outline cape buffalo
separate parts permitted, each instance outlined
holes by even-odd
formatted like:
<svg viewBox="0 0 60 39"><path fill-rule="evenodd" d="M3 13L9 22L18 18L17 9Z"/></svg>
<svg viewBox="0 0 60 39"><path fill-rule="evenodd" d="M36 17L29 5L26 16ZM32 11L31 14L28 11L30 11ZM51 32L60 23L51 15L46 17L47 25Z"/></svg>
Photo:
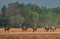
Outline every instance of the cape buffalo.
<svg viewBox="0 0 60 39"><path fill-rule="evenodd" d="M5 32L8 32L9 34L10 27L5 27Z"/></svg>
<svg viewBox="0 0 60 39"><path fill-rule="evenodd" d="M47 25L45 28L46 32L48 32L49 28Z"/></svg>
<svg viewBox="0 0 60 39"><path fill-rule="evenodd" d="M27 26L23 26L22 29L24 31L28 30L27 29Z"/></svg>
<svg viewBox="0 0 60 39"><path fill-rule="evenodd" d="M37 29L37 27L33 27L33 31L34 33Z"/></svg>
<svg viewBox="0 0 60 39"><path fill-rule="evenodd" d="M51 27L50 26L51 32L55 32L53 31L56 30L56 27Z"/></svg>

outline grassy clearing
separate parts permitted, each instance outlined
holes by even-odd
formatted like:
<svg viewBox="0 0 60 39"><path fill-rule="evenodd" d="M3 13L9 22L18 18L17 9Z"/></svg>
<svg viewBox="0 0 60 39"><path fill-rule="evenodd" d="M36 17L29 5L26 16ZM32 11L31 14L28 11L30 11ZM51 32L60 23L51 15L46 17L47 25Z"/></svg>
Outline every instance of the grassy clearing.
<svg viewBox="0 0 60 39"><path fill-rule="evenodd" d="M20 28L11 28L9 33L6 32L5 34L4 28L0 28L0 39L60 39L60 29L55 30L55 32L44 32L46 31L42 28L39 29L39 28L34 32L32 32L33 30L29 28L26 32L22 32L24 31Z"/></svg>
<svg viewBox="0 0 60 39"><path fill-rule="evenodd" d="M33 32L35 33L31 32L24 32L26 33L22 32L20 33L0 33L0 39L60 39L60 32L39 32L41 33L37 32Z"/></svg>

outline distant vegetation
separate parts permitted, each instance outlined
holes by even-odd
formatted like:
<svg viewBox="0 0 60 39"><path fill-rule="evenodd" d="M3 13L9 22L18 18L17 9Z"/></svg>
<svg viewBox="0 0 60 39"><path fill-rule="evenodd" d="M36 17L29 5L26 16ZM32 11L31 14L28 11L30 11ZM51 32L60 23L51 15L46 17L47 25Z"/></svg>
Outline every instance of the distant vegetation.
<svg viewBox="0 0 60 39"><path fill-rule="evenodd" d="M28 3L30 4L25 4L21 3L21 4L17 2L16 3L12 3L8 4L7 8L5 5L4 5L1 10L2 14L0 14L0 27L6 27L8 24L8 26L18 28L23 26L30 27L35 27L33 26L38 27L52 26L60 27L60 7L55 8L51 8L41 7L35 4L32 4Z"/></svg>

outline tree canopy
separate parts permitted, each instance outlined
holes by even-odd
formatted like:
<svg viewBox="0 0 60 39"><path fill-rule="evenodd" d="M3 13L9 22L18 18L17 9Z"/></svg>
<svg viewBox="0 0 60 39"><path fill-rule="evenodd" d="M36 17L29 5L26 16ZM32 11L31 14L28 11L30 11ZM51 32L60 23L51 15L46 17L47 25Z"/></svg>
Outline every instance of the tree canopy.
<svg viewBox="0 0 60 39"><path fill-rule="evenodd" d="M4 27L8 25L10 25L8 26L15 28L13 27L18 28L24 26L31 27L35 27L33 26L38 27L51 26L53 26L60 27L60 7L52 8L41 7L35 4L29 4L31 3L27 4L26 4L15 2L16 3L12 3L8 4L8 7L6 7L6 5L3 6L1 10L2 14L0 16L0 27Z"/></svg>

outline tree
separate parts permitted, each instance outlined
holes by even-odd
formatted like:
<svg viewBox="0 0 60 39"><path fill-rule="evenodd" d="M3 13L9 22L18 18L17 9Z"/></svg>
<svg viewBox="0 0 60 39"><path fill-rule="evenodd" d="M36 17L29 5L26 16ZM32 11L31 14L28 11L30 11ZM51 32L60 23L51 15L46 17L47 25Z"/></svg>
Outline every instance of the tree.
<svg viewBox="0 0 60 39"><path fill-rule="evenodd" d="M56 26L60 27L60 13L59 15L60 11L59 12L60 8L60 7L55 8L51 8L41 7L35 4L27 4L15 2L16 3L9 3L7 8L5 5L2 7L2 14L0 18L0 24L3 25L4 28L6 25L10 25L12 27L22 27L22 25L26 26L27 27L33 27L31 28L35 27L39 27L52 26Z"/></svg>
<svg viewBox="0 0 60 39"><path fill-rule="evenodd" d="M16 27L14 28L22 27L22 23L24 22L24 17L23 17L19 14L9 17L9 22L11 27Z"/></svg>
<svg viewBox="0 0 60 39"><path fill-rule="evenodd" d="M2 24L5 28L7 26L5 25L9 25L8 18L8 16L6 16L6 7L5 4L2 8Z"/></svg>

